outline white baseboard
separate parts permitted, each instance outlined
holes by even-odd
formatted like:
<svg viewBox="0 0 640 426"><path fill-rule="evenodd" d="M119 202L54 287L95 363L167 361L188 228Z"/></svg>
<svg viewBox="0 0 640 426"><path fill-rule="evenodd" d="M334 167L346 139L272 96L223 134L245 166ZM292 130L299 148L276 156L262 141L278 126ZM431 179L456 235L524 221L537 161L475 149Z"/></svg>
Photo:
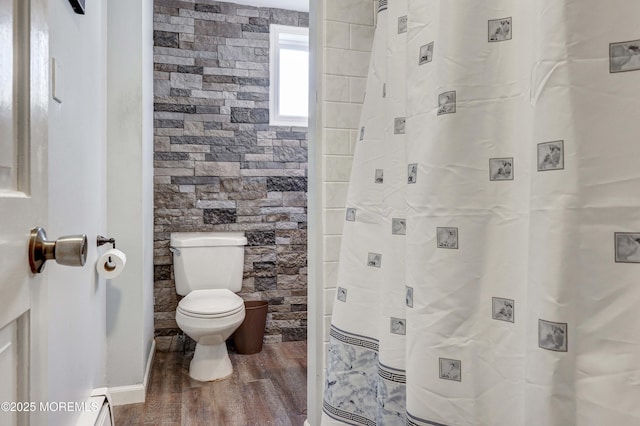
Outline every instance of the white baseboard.
<svg viewBox="0 0 640 426"><path fill-rule="evenodd" d="M151 348L150 348L145 370L144 380L145 396L146 394L146 390L148 386L149 381L154 359L155 358L156 342L153 338Z"/></svg>
<svg viewBox="0 0 640 426"><path fill-rule="evenodd" d="M142 384L113 387L109 388L112 404L115 406L138 403L144 403L151 370L155 354L156 343L154 338L148 357Z"/></svg>
<svg viewBox="0 0 640 426"><path fill-rule="evenodd" d="M304 426L311 426L311 425L308 420L307 418L304 423Z"/></svg>

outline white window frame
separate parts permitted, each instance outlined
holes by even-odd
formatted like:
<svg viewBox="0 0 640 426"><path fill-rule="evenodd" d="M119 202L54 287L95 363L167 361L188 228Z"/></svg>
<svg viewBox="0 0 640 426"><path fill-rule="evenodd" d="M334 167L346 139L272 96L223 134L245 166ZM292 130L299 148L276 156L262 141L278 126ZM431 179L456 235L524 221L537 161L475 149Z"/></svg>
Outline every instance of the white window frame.
<svg viewBox="0 0 640 426"><path fill-rule="evenodd" d="M280 49L281 45L279 42L281 33L306 36L308 41L309 29L304 27L296 27L270 24L270 65L269 106L269 124L272 126L287 126L308 127L308 117L286 116L279 114L279 107L280 103L279 96L279 86L280 80L279 63ZM285 44L288 49L297 49L309 52L309 44L289 42Z"/></svg>

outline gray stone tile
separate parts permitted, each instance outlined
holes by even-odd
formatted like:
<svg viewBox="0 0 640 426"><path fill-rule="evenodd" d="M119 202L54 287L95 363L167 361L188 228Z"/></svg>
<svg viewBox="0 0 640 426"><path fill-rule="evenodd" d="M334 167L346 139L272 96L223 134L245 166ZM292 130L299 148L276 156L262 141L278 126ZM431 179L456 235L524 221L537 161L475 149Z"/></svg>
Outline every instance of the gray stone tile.
<svg viewBox="0 0 640 426"><path fill-rule="evenodd" d="M249 246L256 246L275 245L275 231L251 231L246 233L246 238L247 236Z"/></svg>
<svg viewBox="0 0 640 426"><path fill-rule="evenodd" d="M274 147L274 158L281 162L307 162L307 149L299 147Z"/></svg>
<svg viewBox="0 0 640 426"><path fill-rule="evenodd" d="M237 218L237 214L235 209L204 209L204 224L222 224L235 223Z"/></svg>
<svg viewBox="0 0 640 426"><path fill-rule="evenodd" d="M200 12L208 12L212 13L219 14L222 12L221 8L219 4L209 5L211 4L202 4L196 3L195 6L194 10Z"/></svg>
<svg viewBox="0 0 640 426"><path fill-rule="evenodd" d="M243 24L242 27L242 31L246 33L269 33L269 26L267 25L259 25L247 24Z"/></svg>
<svg viewBox="0 0 640 426"><path fill-rule="evenodd" d="M293 26L298 26L299 17L298 12L294 11L290 11L279 9L271 9L270 23L282 25Z"/></svg>
<svg viewBox="0 0 640 426"><path fill-rule="evenodd" d="M267 190L271 192L272 191L307 191L307 181L306 177L269 177L267 180Z"/></svg>
<svg viewBox="0 0 640 426"><path fill-rule="evenodd" d="M179 47L179 32L171 32L155 30L154 33L154 46L168 47L177 48Z"/></svg>
<svg viewBox="0 0 640 426"><path fill-rule="evenodd" d="M267 109L249 108L231 108L231 121L235 123L269 123L269 112Z"/></svg>

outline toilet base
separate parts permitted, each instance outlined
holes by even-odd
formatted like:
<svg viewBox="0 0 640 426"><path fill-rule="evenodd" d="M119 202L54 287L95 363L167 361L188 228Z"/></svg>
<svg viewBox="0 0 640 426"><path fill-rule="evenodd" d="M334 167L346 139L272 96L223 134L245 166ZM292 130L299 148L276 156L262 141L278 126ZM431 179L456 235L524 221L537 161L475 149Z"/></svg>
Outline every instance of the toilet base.
<svg viewBox="0 0 640 426"><path fill-rule="evenodd" d="M233 370L226 345L223 341L221 344L208 345L197 343L195 350L194 356L190 364L189 374L192 379L205 382L219 380L226 378L232 374Z"/></svg>

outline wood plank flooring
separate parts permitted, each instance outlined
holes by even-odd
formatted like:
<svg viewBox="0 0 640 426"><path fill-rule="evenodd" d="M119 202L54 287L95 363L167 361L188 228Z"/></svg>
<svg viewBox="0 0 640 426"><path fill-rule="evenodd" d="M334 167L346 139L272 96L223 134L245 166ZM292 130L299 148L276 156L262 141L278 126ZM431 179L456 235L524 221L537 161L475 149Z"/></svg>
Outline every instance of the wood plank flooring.
<svg viewBox="0 0 640 426"><path fill-rule="evenodd" d="M283 426L302 426L306 418L306 342L283 342L264 345L262 352L252 355L240 355L230 349L230 356L234 371L230 378L216 382L198 382L188 377L188 369L193 353L184 355L180 352L158 352L155 356L145 403L114 407L115 426L159 425L254 426L272 425Z"/></svg>

